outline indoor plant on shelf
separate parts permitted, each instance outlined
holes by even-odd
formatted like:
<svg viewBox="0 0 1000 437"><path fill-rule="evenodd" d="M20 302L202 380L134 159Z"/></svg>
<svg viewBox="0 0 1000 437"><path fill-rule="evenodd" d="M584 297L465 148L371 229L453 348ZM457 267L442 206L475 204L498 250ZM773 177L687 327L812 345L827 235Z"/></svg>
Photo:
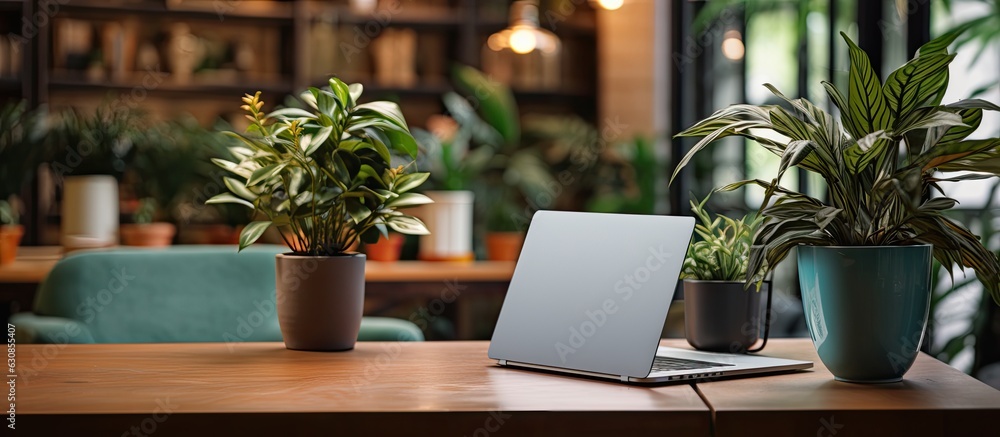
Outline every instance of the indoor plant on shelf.
<svg viewBox="0 0 1000 437"><path fill-rule="evenodd" d="M943 195L939 183L994 177L1000 172L1000 138L965 140L978 128L984 110L1000 110L995 104L978 99L941 104L948 85L949 45L962 31L958 28L922 46L914 58L880 82L866 54L845 35L850 52L849 92L845 95L832 84L823 83L831 99L841 111L840 122L805 99L788 99L768 84L772 92L789 105L790 110L779 106L732 105L682 132L680 136L703 137L679 163L674 175L699 151L716 139L736 135L746 137L782 158L776 176L772 181L746 180L720 188L726 190L757 184L766 190L760 210L764 222L755 235L746 276L757 282L797 246L799 276L808 327L820 358L838 380L858 382L898 382L915 360L926 323L930 296L931 256L945 265L972 268L996 301L1000 302L1000 266L997 259L970 230L942 214L957 202ZM782 175L792 165L822 175L829 187L829 203L778 185ZM784 136L762 135L760 131L770 131ZM957 171L971 172L958 175L940 175Z"/></svg>
<svg viewBox="0 0 1000 437"><path fill-rule="evenodd" d="M24 232L23 226L19 224L19 212L15 201L12 195L12 199L0 199L0 265L11 263L16 259L17 250Z"/></svg>
<svg viewBox="0 0 1000 437"><path fill-rule="evenodd" d="M157 212L161 210L156 199L152 197L145 197L138 200L136 208L132 215L133 223L121 225L120 233L123 245L149 247L163 247L170 246L176 233L176 226L172 223L161 221L155 221Z"/></svg>
<svg viewBox="0 0 1000 437"><path fill-rule="evenodd" d="M745 216L737 220L721 215L715 215L714 220L704 206L711 196L707 196L700 202L690 201L692 212L699 221L695 228L696 240L689 245L681 274L684 290L685 335L689 343L697 349L720 352L739 353L758 350L749 349L758 341L760 323L760 292L767 291L770 284L766 283L756 292L746 290L746 275L750 250L754 232L762 222L760 217Z"/></svg>
<svg viewBox="0 0 1000 437"><path fill-rule="evenodd" d="M482 72L467 66L458 66L452 71L456 87L469 96L475 105L457 93L448 93L442 98L451 118L435 119L435 131L446 133L437 135L439 143L431 142L427 147L432 156L435 150L443 150L442 159L432 161L432 168L441 168L431 172L438 177L434 180L439 186L471 190L468 197L471 203L472 191L479 200L475 206L475 213L486 220L486 241L501 241L507 246L519 246L533 209L553 207L555 201L553 187L562 187L553 176L540 148L525 140L522 130L519 111L511 89L486 77ZM464 231L470 244L473 231L471 227ZM487 248L486 252L500 253ZM421 252L425 246L421 241ZM501 214L507 216L499 220Z"/></svg>
<svg viewBox="0 0 1000 437"><path fill-rule="evenodd" d="M182 223L184 195L202 187L193 186L199 181L197 148L206 148L210 143L203 130L194 119L180 119L156 124L146 129L141 142L136 144L134 156L125 176L126 185L132 189L131 195L138 200L132 213L133 223L121 224L122 244L137 246L167 246L172 244L177 228L175 223Z"/></svg>
<svg viewBox="0 0 1000 437"><path fill-rule="evenodd" d="M101 106L91 111L80 109L69 109L62 111L49 139L51 146L50 166L58 181L62 181L63 191L61 214L61 243L68 250L112 246L118 242L119 228L119 184L135 152L134 144L142 140L141 115L124 107Z"/></svg>
<svg viewBox="0 0 1000 437"><path fill-rule="evenodd" d="M240 251L255 242L265 230L274 225L292 252L276 255L278 317L286 348L306 350L344 350L353 349L361 323L364 295L365 255L347 251L360 240L371 243L391 229L404 234L427 234L427 229L419 219L402 214L398 209L431 202L425 195L409 192L427 179L429 173L407 173L404 166L390 167L390 148L415 159L417 146L397 105L389 102L357 103L363 89L360 84L349 85L333 77L326 89L311 88L300 96L310 110L291 107L264 114L260 93L245 96L243 108L251 122L245 134L226 132L244 144L231 150L239 162L212 159L234 176L222 179L229 191L209 199L207 203L236 203L254 209L267 220L250 222L240 234Z"/></svg>

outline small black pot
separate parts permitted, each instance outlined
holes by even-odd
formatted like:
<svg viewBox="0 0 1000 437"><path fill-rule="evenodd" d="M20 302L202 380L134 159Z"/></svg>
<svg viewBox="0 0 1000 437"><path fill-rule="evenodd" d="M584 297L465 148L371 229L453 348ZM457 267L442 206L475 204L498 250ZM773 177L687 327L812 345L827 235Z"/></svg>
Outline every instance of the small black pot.
<svg viewBox="0 0 1000 437"><path fill-rule="evenodd" d="M758 341L760 328L763 323L760 310L761 294L769 291L769 283L764 283L759 293L753 285L746 289L743 282L688 280L684 281L685 334L689 344L699 350L730 353L746 353Z"/></svg>

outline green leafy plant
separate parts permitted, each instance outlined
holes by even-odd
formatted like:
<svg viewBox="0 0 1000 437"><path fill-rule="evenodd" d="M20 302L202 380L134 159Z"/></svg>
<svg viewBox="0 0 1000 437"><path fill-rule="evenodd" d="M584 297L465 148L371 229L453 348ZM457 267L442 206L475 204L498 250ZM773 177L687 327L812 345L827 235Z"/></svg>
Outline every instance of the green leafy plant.
<svg viewBox="0 0 1000 437"><path fill-rule="evenodd" d="M156 199L148 197L139 199L138 206L132 215L133 219L136 224L148 224L153 223L158 209L158 205Z"/></svg>
<svg viewBox="0 0 1000 437"><path fill-rule="evenodd" d="M653 143L649 138L637 136L629 141L620 144L611 150L610 156L602 157L600 165L595 169L596 176L593 184L595 189L586 206L587 210L597 212L639 214L653 214L655 210L657 178L661 168L653 149Z"/></svg>
<svg viewBox="0 0 1000 437"><path fill-rule="evenodd" d="M712 141L734 135L748 138L782 158L774 180L743 180L719 189L730 190L753 184L765 188L765 198L759 210L765 221L755 235L747 276L760 282L769 269L784 259L792 248L801 245L874 246L932 244L935 258L946 266L959 265L972 268L996 301L1000 302L1000 266L995 255L985 248L977 236L943 213L958 203L944 195L939 183L995 177L1000 171L1000 138L965 140L978 128L984 110L1000 110L998 106L987 101L970 99L948 104L941 103L948 84L949 64L955 56L946 49L961 34L962 28L925 43L912 60L890 74L883 84L872 68L867 54L844 34L850 53L849 91L846 96L829 82L822 84L841 113L840 122L805 99L788 99L772 86L766 85L775 95L791 105L791 111L778 106L733 105L716 113L678 135L703 137L678 164L673 176ZM794 166L822 175L829 187L830 204L778 185L786 170ZM967 174L949 176L938 173L967 170Z"/></svg>
<svg viewBox="0 0 1000 437"><path fill-rule="evenodd" d="M199 183L203 185L209 181L199 181L200 172L199 164L206 164L198 149L208 149L213 143L212 135L217 135L201 127L194 118L186 117L166 122L153 124L146 128L140 142L136 144L134 154L126 175L127 185L134 190L134 195L142 202L147 200L151 220L155 216L175 222L183 221L183 212L179 206L186 201L185 196L196 190Z"/></svg>
<svg viewBox="0 0 1000 437"><path fill-rule="evenodd" d="M18 210L15 206L16 202L12 202L4 199L0 199L0 224L5 225L18 225L20 215Z"/></svg>
<svg viewBox="0 0 1000 437"><path fill-rule="evenodd" d="M692 212L700 222L695 227L695 232L699 238L689 245L681 275L682 279L712 280L719 281L745 281L748 267L748 261L754 233L762 221L762 217L745 216L737 220L718 214L713 219L705 207L710 195L697 204L694 199L690 203Z"/></svg>
<svg viewBox="0 0 1000 437"><path fill-rule="evenodd" d="M52 170L57 176L108 175L121 179L135 154L135 144L143 142L145 117L140 113L124 107L113 107L102 105L95 109L86 111L74 107L61 112L49 138Z"/></svg>
<svg viewBox="0 0 1000 437"><path fill-rule="evenodd" d="M37 166L43 158L43 145L47 130L46 113L42 110L29 110L24 101L5 104L0 110L0 199L6 199L12 195L19 195L24 187L30 180Z"/></svg>
<svg viewBox="0 0 1000 437"><path fill-rule="evenodd" d="M271 226L276 226L281 236L294 253L317 256L331 256L344 253L360 240L371 244L391 229L404 234L427 234L427 229L420 220L397 211L402 208L429 203L430 199L420 194L408 192L427 180L429 173L407 173L404 166L390 167L390 148L415 159L417 147L397 104L381 101L359 104L363 86L359 84L348 85L336 78L330 78L328 88L310 88L299 97L312 111L288 106L265 115L259 93L244 96L242 108L251 122L245 135L234 132L225 133L242 142L242 146L231 148L230 152L239 158L238 162L214 158L215 163L235 176L222 178L229 191L209 199L206 203L237 203L262 213L268 219L249 223L240 234L240 250L252 244Z"/></svg>

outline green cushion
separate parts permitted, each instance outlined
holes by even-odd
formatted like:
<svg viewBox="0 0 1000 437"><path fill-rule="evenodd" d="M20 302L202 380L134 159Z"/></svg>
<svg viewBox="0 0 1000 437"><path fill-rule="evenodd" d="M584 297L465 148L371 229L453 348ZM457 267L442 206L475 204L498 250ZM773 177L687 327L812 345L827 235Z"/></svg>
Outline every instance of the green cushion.
<svg viewBox="0 0 1000 437"><path fill-rule="evenodd" d="M72 341L104 343L281 341L275 306L275 254L285 251L282 247L261 245L237 253L232 247L208 246L179 246L163 249L122 249L73 253L57 263L39 289L35 304L35 315L18 315L11 319L19 331L28 330L23 336L37 342L49 342L53 332L75 324L85 333ZM419 329L408 321L365 317L358 338L363 341L421 341L423 337Z"/></svg>

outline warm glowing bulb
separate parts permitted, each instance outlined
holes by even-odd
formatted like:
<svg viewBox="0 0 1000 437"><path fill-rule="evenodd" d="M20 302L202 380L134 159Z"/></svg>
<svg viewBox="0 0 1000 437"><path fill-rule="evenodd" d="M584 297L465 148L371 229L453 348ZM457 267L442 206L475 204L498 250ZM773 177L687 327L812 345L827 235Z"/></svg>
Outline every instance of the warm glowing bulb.
<svg viewBox="0 0 1000 437"><path fill-rule="evenodd" d="M512 51L518 54L528 54L536 48L537 42L534 32L530 29L525 29L515 29L510 35L509 44Z"/></svg>
<svg viewBox="0 0 1000 437"><path fill-rule="evenodd" d="M745 49L740 32L735 30L731 30L726 32L725 32L723 41L721 45L721 49L723 56L731 60L739 60L743 58L745 54Z"/></svg>
<svg viewBox="0 0 1000 437"><path fill-rule="evenodd" d="M739 60L743 58L745 51L744 45L740 39L731 38L723 41L721 49L724 56L731 60Z"/></svg>
<svg viewBox="0 0 1000 437"><path fill-rule="evenodd" d="M616 10L620 8L623 4L625 0L598 0L597 3L600 7L606 10Z"/></svg>

